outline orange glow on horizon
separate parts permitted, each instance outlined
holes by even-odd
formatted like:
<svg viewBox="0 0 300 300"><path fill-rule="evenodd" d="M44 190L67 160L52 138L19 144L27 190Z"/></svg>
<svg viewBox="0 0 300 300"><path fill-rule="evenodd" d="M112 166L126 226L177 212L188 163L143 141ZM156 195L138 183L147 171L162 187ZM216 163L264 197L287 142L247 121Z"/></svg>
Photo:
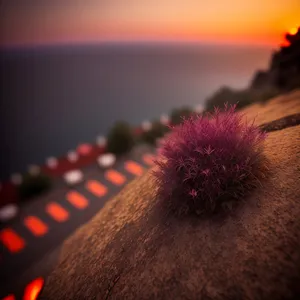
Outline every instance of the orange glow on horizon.
<svg viewBox="0 0 300 300"><path fill-rule="evenodd" d="M76 43L80 44L115 41L167 41L212 43L216 44L221 43L276 46L280 44L283 35L287 32L296 34L300 11L299 0L254 0L246 2L239 0L217 0L208 2L191 0L181 1L168 0L158 1L159 5L154 1L138 0L126 1L122 0L106 1L74 1L78 4L74 6L73 1L62 0L63 5L56 1L45 0L41 1L24 3L19 9L10 0L4 8L0 45L14 46L64 44Z"/></svg>
<svg viewBox="0 0 300 300"><path fill-rule="evenodd" d="M279 33L267 35L241 35L243 34L236 35L232 35L220 33L216 34L201 34L190 32L186 33L182 32L170 33L172 32L164 32L156 33L152 32L138 33L110 34L104 33L100 35L93 34L85 35L77 35L69 34L68 36L52 38L46 40L41 37L35 37L35 40L29 39L16 41L12 41L5 44L8 46L28 46L33 45L37 46L50 45L79 44L83 44L109 42L154 42L185 42L211 44L225 44L248 45L275 46L281 43L284 31L280 31Z"/></svg>
<svg viewBox="0 0 300 300"><path fill-rule="evenodd" d="M298 30L298 29L299 28L295 27L290 29L289 34L293 35L297 34Z"/></svg>

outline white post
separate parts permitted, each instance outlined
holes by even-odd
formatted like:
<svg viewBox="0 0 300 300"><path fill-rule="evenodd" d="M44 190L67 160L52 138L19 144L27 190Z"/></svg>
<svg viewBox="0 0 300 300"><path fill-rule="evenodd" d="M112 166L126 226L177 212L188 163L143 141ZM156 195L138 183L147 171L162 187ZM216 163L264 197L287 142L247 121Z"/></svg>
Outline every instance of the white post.
<svg viewBox="0 0 300 300"><path fill-rule="evenodd" d="M141 126L143 130L143 131L147 131L151 130L152 126L152 123L150 121L146 120L147 121L142 122Z"/></svg>
<svg viewBox="0 0 300 300"><path fill-rule="evenodd" d="M78 160L78 156L77 152L73 151L69 151L67 154L67 157L68 161L72 162L73 163L77 161Z"/></svg>
<svg viewBox="0 0 300 300"><path fill-rule="evenodd" d="M107 142L105 137L103 136L98 136L96 139L96 144L100 147L105 147Z"/></svg>
<svg viewBox="0 0 300 300"><path fill-rule="evenodd" d="M58 160L54 157L49 157L46 161L47 166L52 169L56 168L58 164Z"/></svg>

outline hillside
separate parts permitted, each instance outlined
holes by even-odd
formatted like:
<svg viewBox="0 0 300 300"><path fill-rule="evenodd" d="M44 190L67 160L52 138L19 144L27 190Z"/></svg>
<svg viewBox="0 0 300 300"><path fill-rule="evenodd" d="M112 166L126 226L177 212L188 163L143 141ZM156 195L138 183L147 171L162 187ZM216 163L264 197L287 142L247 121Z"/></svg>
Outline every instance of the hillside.
<svg viewBox="0 0 300 300"><path fill-rule="evenodd" d="M270 174L254 192L242 204L239 209L224 217L205 219L188 217L179 219L171 216L159 205L151 171L129 184L118 196L113 199L87 224L81 228L65 242L59 263L47 280L41 299L232 299L297 299L300 295L299 283L300 279L300 185L300 125L268 133L264 151L267 158ZM245 109L246 117L251 120L256 116L255 122L259 125L294 114L300 113L300 90L282 97L278 97L265 104L255 104Z"/></svg>

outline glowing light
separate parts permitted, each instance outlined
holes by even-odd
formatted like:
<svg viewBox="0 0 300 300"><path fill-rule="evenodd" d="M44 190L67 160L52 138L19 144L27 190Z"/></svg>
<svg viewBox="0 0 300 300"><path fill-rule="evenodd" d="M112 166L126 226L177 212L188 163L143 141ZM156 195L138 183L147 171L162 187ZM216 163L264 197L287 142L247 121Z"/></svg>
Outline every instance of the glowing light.
<svg viewBox="0 0 300 300"><path fill-rule="evenodd" d="M78 156L77 152L73 151L69 151L67 154L67 159L71 162L76 162L78 160Z"/></svg>
<svg viewBox="0 0 300 300"><path fill-rule="evenodd" d="M78 146L77 150L79 154L85 156L85 155L89 155L92 150L92 146L88 144L82 144Z"/></svg>
<svg viewBox="0 0 300 300"><path fill-rule="evenodd" d="M88 200L81 194L76 191L70 191L66 196L67 200L74 206L79 209L85 209L88 205Z"/></svg>
<svg viewBox="0 0 300 300"><path fill-rule="evenodd" d="M0 221L3 222L7 222L14 218L15 218L18 213L19 209L17 205L13 204L8 204L4 206L0 209Z"/></svg>
<svg viewBox="0 0 300 300"><path fill-rule="evenodd" d="M294 27L295 28L290 29L289 34L294 35L296 35L298 31L298 28Z"/></svg>
<svg viewBox="0 0 300 300"><path fill-rule="evenodd" d="M125 168L126 170L134 175L139 176L143 174L143 168L137 163L133 161L129 161L125 162Z"/></svg>
<svg viewBox="0 0 300 300"><path fill-rule="evenodd" d="M107 153L102 155L97 158L98 165L103 168L107 168L112 166L115 162L116 161L116 157L115 155L111 153Z"/></svg>
<svg viewBox="0 0 300 300"><path fill-rule="evenodd" d="M103 185L95 180L91 180L87 182L86 187L89 191L98 197L100 197L104 196L107 192L107 188Z"/></svg>
<svg viewBox="0 0 300 300"><path fill-rule="evenodd" d="M48 231L48 227L47 226L43 221L38 218L34 216L29 216L24 219L24 225L36 236L41 236L45 235Z"/></svg>
<svg viewBox="0 0 300 300"><path fill-rule="evenodd" d="M79 170L71 170L64 174L64 179L68 185L75 185L81 183L83 180L83 173Z"/></svg>
<svg viewBox="0 0 300 300"><path fill-rule="evenodd" d="M107 180L118 186L122 185L124 184L126 180L125 176L124 176L120 173L116 171L111 169L111 170L106 171L105 176Z"/></svg>
<svg viewBox="0 0 300 300"><path fill-rule="evenodd" d="M50 203L49 203L46 208L47 213L55 220L58 222L65 222L69 217L69 213L63 207L58 204L54 202Z"/></svg>
<svg viewBox="0 0 300 300"><path fill-rule="evenodd" d="M58 161L55 157L49 157L46 161L47 166L52 169L57 167Z"/></svg>
<svg viewBox="0 0 300 300"><path fill-rule="evenodd" d="M44 284L44 279L42 278L37 278L27 285L25 289L24 296L23 300L36 300L41 291Z"/></svg>
<svg viewBox="0 0 300 300"><path fill-rule="evenodd" d="M0 233L0 240L6 247L10 252L15 253L20 252L25 246L25 242L13 229L7 228L5 229L3 229Z"/></svg>

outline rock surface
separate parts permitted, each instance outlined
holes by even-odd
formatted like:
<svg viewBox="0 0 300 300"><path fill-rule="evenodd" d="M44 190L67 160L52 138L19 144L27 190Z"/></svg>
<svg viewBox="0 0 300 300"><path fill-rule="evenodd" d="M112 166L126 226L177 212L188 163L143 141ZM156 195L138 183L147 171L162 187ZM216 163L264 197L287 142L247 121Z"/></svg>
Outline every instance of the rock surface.
<svg viewBox="0 0 300 300"><path fill-rule="evenodd" d="M242 112L245 113L247 119L252 121L254 119L255 124L259 125L289 116L295 114L300 113L300 90L297 90L274 98L264 104L257 103L243 109Z"/></svg>
<svg viewBox="0 0 300 300"><path fill-rule="evenodd" d="M47 280L41 299L224 299L300 299L300 125L269 133L265 146L265 153L269 163L270 174L262 181L260 186L242 203L238 209L225 216L208 219L188 217L177 219L169 215L164 211L155 195L155 185L150 171L131 183L99 212L94 219L75 232L73 236L65 242L59 263ZM300 93L296 102L288 101L279 105L274 99L263 108L264 114L260 114L257 125L299 112ZM250 116L258 109L254 107L246 112Z"/></svg>

